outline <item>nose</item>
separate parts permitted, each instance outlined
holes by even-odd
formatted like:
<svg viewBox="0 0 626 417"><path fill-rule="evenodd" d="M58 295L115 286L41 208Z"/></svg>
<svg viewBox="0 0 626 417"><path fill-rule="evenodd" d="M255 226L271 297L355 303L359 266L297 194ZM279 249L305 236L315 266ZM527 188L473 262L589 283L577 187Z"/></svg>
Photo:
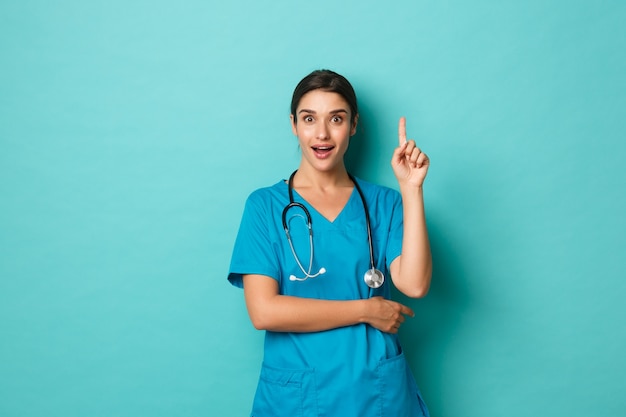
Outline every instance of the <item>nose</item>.
<svg viewBox="0 0 626 417"><path fill-rule="evenodd" d="M324 123L319 123L317 127L317 133L316 137L319 139L328 139L329 137L329 133L328 126Z"/></svg>

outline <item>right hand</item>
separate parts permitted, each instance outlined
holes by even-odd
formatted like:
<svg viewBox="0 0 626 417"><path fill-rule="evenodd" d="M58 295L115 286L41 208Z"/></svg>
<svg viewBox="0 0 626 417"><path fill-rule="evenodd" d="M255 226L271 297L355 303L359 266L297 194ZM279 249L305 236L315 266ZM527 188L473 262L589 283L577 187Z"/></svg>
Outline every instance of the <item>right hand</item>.
<svg viewBox="0 0 626 417"><path fill-rule="evenodd" d="M378 296L367 299L367 323L381 331L388 333L397 333L400 326L405 320L405 316L415 317L413 310L406 306L396 302Z"/></svg>
<svg viewBox="0 0 626 417"><path fill-rule="evenodd" d="M391 162L392 168L400 186L407 184L420 188L422 186L430 164L429 159L416 144L414 140L407 140L406 129L406 120L403 116L399 122L398 135L399 145L394 151Z"/></svg>

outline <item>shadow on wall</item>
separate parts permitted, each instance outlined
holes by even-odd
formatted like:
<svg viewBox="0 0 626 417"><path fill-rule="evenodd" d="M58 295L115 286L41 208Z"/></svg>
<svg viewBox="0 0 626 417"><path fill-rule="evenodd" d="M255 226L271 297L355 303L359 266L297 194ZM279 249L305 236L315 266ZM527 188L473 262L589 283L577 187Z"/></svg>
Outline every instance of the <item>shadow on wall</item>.
<svg viewBox="0 0 626 417"><path fill-rule="evenodd" d="M463 361L483 343L501 330L490 318L499 311L499 302L495 296L499 289L489 288L489 280L493 273L493 259L486 258L491 253L482 242L485 238L499 243L493 249L507 250L515 236L510 228L499 227L493 219L494 202L489 190L495 189L494 178L478 168L471 173L457 171L459 165L449 164L446 180L437 179L438 201L446 206L430 207L427 199L427 222L433 260L433 275L430 291L425 298L417 300L411 299L394 290L393 299L409 306L417 313L415 317L406 321L400 331L402 346L426 401L433 415L443 415L445 404L459 397L458 389L476 379L475 365ZM445 379L450 375L461 376L464 380L449 381Z"/></svg>
<svg viewBox="0 0 626 417"><path fill-rule="evenodd" d="M375 178L380 177L378 170L382 162L387 162L387 157L381 162L381 153L375 138L377 137L377 127L375 115L368 107L361 103L360 106L360 117L356 134L350 140L350 146L344 158L345 163L348 171L357 177L370 181L375 182Z"/></svg>
<svg viewBox="0 0 626 417"><path fill-rule="evenodd" d="M446 361L446 355L462 329L464 314L471 309L472 302L467 285L467 271L463 264L454 260L455 254L461 249L450 240L452 235L446 228L446 222L439 221L435 216L430 216L428 224L434 268L431 287L427 296L419 300L410 299L394 289L392 296L394 300L411 307L415 312L415 318L408 319L402 327L400 335L403 349L426 401L434 415L438 415L436 408L438 403L445 403L446 398L441 398L446 389L445 372L443 368Z"/></svg>

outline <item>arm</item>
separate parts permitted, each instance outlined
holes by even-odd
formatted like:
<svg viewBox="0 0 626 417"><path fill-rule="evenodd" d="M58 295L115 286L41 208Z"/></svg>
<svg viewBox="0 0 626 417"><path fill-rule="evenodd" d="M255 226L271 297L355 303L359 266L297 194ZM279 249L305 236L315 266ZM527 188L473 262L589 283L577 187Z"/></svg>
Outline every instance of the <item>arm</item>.
<svg viewBox="0 0 626 417"><path fill-rule="evenodd" d="M256 329L280 332L315 332L333 329L362 323L366 323L382 331L395 334L407 315L414 316L413 310L396 302L378 297L366 299L340 301L303 298L290 296L280 295L277 281L269 277L261 275L244 275L243 280L246 305L252 322Z"/></svg>
<svg viewBox="0 0 626 417"><path fill-rule="evenodd" d="M417 298L425 296L430 286L432 271L432 260L426 224L423 195L423 184L429 165L429 159L415 144L413 140L406 141L406 120L401 117L399 125L399 145L394 152L391 163L400 188L403 204L403 229L402 252L390 265L390 272L395 286L407 296Z"/></svg>

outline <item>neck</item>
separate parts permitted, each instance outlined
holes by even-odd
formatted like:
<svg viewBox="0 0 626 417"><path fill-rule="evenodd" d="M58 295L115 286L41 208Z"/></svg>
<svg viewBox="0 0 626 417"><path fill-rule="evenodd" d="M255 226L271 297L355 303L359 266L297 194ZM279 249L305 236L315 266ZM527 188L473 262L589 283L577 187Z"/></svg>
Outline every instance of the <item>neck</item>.
<svg viewBox="0 0 626 417"><path fill-rule="evenodd" d="M352 182L349 177L346 168L342 167L332 171L320 171L308 168L305 166L301 165L298 170L294 178L294 187L299 188L306 188L325 189L348 186L352 187Z"/></svg>

